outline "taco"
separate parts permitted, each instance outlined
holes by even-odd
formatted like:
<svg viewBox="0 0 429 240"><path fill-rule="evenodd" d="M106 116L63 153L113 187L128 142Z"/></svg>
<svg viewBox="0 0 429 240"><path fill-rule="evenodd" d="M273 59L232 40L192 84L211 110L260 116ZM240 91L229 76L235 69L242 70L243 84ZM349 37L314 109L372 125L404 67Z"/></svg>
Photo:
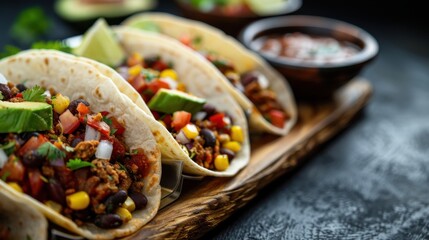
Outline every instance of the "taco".
<svg viewBox="0 0 429 240"><path fill-rule="evenodd" d="M152 34L125 27L118 27L113 29L128 58L121 66L116 66L116 70L121 74L122 80L130 88L135 88L149 105L149 109L154 106L149 102L153 98L166 102L163 109L152 109L148 114L156 119L156 124L149 124L162 151L163 161L180 160L184 161L184 172L197 175L225 177L234 175L248 163L250 156L250 146L246 119L242 110L232 97L224 90L219 82L221 74L206 61L176 41L157 34ZM77 58L96 67L101 64L85 58ZM171 90L163 90L158 94L158 90L167 88ZM191 97L183 92L192 93ZM155 98L155 94L163 96ZM212 117L213 121L209 120L212 115L217 115Z"/></svg>
<svg viewBox="0 0 429 240"><path fill-rule="evenodd" d="M160 180L161 168L160 153L155 140L146 122L147 115L118 90L111 80L103 75L94 67L86 63L33 50L0 60L0 72L8 81L0 83L0 156L0 187L16 198L23 199L41 212L53 222L66 229L90 239L110 239L128 235L136 231L153 218L158 210L161 195Z"/></svg>
<svg viewBox="0 0 429 240"><path fill-rule="evenodd" d="M38 239L42 240L47 239L47 235L48 224L44 216L21 198L17 198L11 195L0 186L0 239L4 240L23 239Z"/></svg>
<svg viewBox="0 0 429 240"><path fill-rule="evenodd" d="M260 57L245 48L236 40L217 29L201 22L190 20L167 14L159 13L146 13L133 16L124 21L123 25L141 29L147 29L151 31L155 31L179 40L187 46L197 51L214 65L224 76L220 82L230 93L246 112L250 113L249 124L252 131L259 131L268 132L273 134L284 135L288 133L295 123L297 119L297 112L293 94L285 79L275 70Z"/></svg>

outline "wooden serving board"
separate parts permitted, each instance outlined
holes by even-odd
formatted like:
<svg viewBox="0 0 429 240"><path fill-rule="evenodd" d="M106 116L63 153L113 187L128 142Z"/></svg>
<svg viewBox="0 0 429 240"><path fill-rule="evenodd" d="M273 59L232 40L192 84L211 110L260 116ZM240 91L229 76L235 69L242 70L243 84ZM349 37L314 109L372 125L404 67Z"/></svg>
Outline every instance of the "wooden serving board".
<svg viewBox="0 0 429 240"><path fill-rule="evenodd" d="M154 219L134 235L128 237L125 239L167 239L198 238L231 215L236 210L242 207L257 195L258 191L281 175L293 169L310 153L318 146L325 142L347 126L353 118L366 104L370 98L372 91L371 83L362 79L356 79L338 91L334 101L326 103L298 104L299 120L288 136L281 137L269 135L251 136L252 152L249 165L236 176L231 178L208 178L190 185L185 184L182 194L178 200L160 211Z"/></svg>

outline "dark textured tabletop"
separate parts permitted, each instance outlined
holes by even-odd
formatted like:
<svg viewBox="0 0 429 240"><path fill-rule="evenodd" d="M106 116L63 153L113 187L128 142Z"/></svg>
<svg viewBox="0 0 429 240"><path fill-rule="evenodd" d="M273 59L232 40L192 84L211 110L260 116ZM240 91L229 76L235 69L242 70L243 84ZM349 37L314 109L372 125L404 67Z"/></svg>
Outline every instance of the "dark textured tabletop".
<svg viewBox="0 0 429 240"><path fill-rule="evenodd" d="M380 53L377 59L360 74L371 81L374 87L374 95L362 115L334 139L323 146L300 167L287 176L283 176L268 186L251 202L204 237L218 239L429 239L429 29L426 24L429 18L417 1L332 1L305 0L302 8L293 14L300 14L324 16L339 19L357 25L371 33L380 43ZM12 42L7 33L17 13L25 7L39 4L34 1L9 1L0 3L0 28L4 34L0 39L0 46ZM55 31L50 32L47 38L58 39L75 35L80 33L56 18L48 1L39 1L55 20ZM170 1L162 0L158 10L178 13Z"/></svg>

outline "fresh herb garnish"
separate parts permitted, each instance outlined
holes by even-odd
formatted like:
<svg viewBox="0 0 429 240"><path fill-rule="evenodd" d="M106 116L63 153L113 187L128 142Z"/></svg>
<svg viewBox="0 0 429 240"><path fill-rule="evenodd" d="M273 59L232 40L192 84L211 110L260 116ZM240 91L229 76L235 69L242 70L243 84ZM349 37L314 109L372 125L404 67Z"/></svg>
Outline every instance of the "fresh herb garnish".
<svg viewBox="0 0 429 240"><path fill-rule="evenodd" d="M71 53L71 48L67 45L65 44L61 41L40 41L33 43L31 47L33 49L50 49L57 50L68 53Z"/></svg>
<svg viewBox="0 0 429 240"><path fill-rule="evenodd" d="M118 129L114 128L111 128L110 136L112 136L116 133Z"/></svg>
<svg viewBox="0 0 429 240"><path fill-rule="evenodd" d="M144 80L149 81L149 82L158 77L158 76L157 72L155 72L151 70L146 69L142 69L141 73L144 79Z"/></svg>
<svg viewBox="0 0 429 240"><path fill-rule="evenodd" d="M138 154L138 150L137 149L133 149L132 151L131 149L130 155L134 155Z"/></svg>
<svg viewBox="0 0 429 240"><path fill-rule="evenodd" d="M50 21L44 12L42 8L38 7L31 7L22 11L17 18L14 23L11 30L12 37L22 43L27 44L32 42L47 32L50 26Z"/></svg>
<svg viewBox="0 0 429 240"><path fill-rule="evenodd" d="M72 170L74 171L75 170L86 167L95 167L95 165L89 162L83 161L81 159L77 158L75 159L71 159L67 162L66 166Z"/></svg>
<svg viewBox="0 0 429 240"><path fill-rule="evenodd" d="M55 160L61 158L65 158L66 154L62 151L49 142L45 142L47 143L42 144L37 150L38 153L42 155L47 157L48 160Z"/></svg>
<svg viewBox="0 0 429 240"><path fill-rule="evenodd" d="M192 158L197 154L193 151L192 150L189 157L192 159Z"/></svg>
<svg viewBox="0 0 429 240"><path fill-rule="evenodd" d="M28 101L37 102L45 102L45 96L44 94L45 90L44 90L40 87L36 85L35 87L28 89L23 92L22 92L24 100Z"/></svg>
<svg viewBox="0 0 429 240"><path fill-rule="evenodd" d="M11 155L15 150L16 142L14 141L10 141L4 144L5 145L0 145L0 149L3 149L6 154L7 155Z"/></svg>
<svg viewBox="0 0 429 240"><path fill-rule="evenodd" d="M1 176L1 180L6 181L8 177L9 177L11 173L8 171L4 172L5 173Z"/></svg>
<svg viewBox="0 0 429 240"><path fill-rule="evenodd" d="M17 54L18 53L22 50L21 49L15 46L11 45L6 45L3 49L3 50L0 54L0 59Z"/></svg>
<svg viewBox="0 0 429 240"><path fill-rule="evenodd" d="M197 36L193 38L192 42L194 45L198 45L201 44L202 40L202 37L201 36Z"/></svg>
<svg viewBox="0 0 429 240"><path fill-rule="evenodd" d="M110 136L112 136L116 133L118 129L114 128L113 125L112 121L111 119L104 116L103 115L102 121L109 125L110 129Z"/></svg>

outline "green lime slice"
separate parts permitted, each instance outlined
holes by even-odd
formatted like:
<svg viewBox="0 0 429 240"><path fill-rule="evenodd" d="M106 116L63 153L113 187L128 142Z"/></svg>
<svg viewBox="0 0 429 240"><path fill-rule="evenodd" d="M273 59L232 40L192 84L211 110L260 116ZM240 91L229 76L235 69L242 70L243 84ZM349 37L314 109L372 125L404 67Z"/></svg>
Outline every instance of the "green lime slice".
<svg viewBox="0 0 429 240"><path fill-rule="evenodd" d="M125 53L116 37L103 18L97 20L95 24L89 28L87 32L84 35L81 44L77 48L73 49L73 53L76 55L85 57L90 58L105 64L113 67L119 65L125 58Z"/></svg>
<svg viewBox="0 0 429 240"><path fill-rule="evenodd" d="M283 11L287 6L288 4L288 0L263 0L265 1L257 0L245 0L245 1L251 9L254 12L259 15L267 15L279 13Z"/></svg>

